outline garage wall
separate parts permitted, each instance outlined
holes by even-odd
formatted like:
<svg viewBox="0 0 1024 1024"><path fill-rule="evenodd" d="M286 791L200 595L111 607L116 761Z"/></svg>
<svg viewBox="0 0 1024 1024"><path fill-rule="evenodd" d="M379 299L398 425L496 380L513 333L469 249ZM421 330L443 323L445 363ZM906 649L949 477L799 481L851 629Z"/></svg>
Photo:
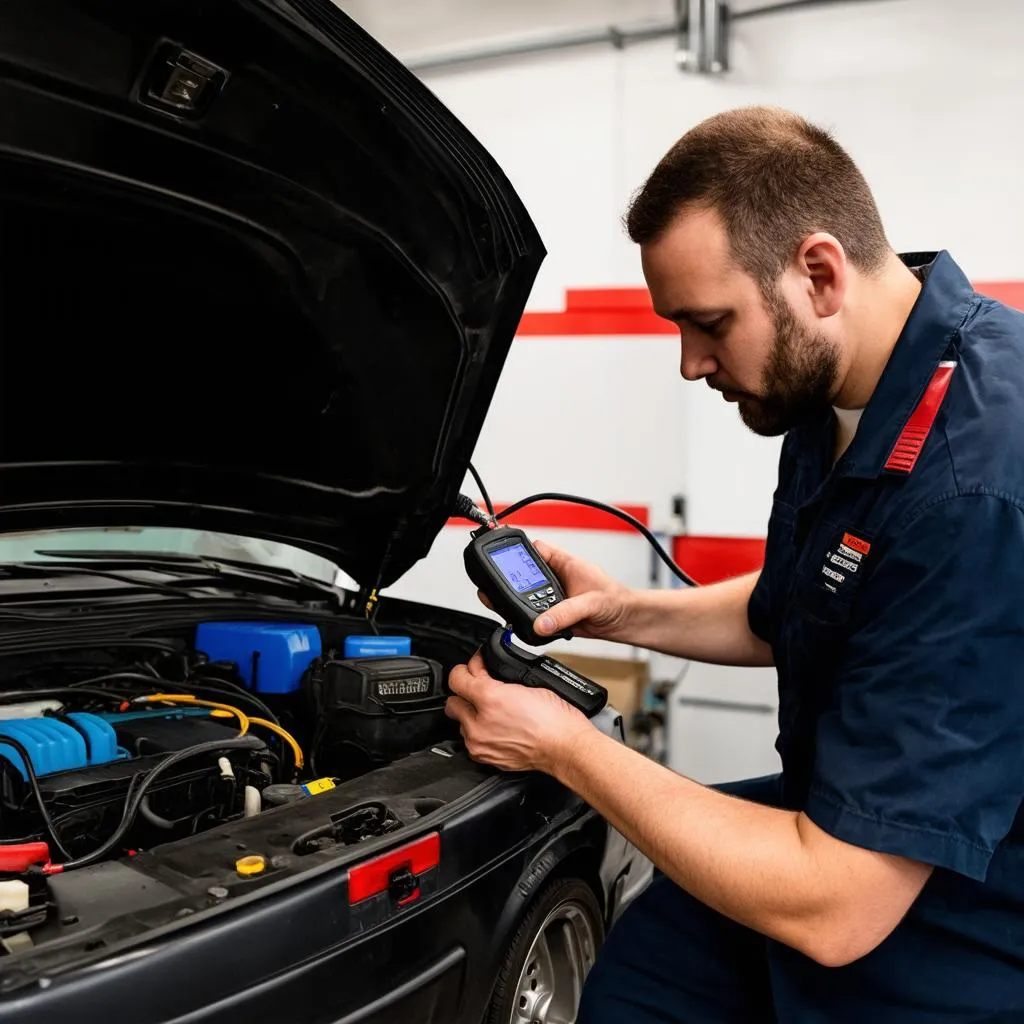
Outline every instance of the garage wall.
<svg viewBox="0 0 1024 1024"><path fill-rule="evenodd" d="M695 77L676 70L674 40L537 55L421 76L496 155L533 213L550 252L530 302L530 310L561 310L567 289L643 285L637 254L619 222L630 196L666 149L691 125L720 109L755 103L782 104L832 128L872 182L891 240L898 249L948 248L975 280L1024 279L1024 209L1017 198L1024 140L1017 128L1024 85L1024 5L1014 0L892 0L790 12L735 25L730 74L720 78ZM474 460L496 500L509 501L536 490L570 490L612 502L649 503L654 523L667 526L672 495L685 494L691 532L761 537L769 512L779 441L755 438L740 425L734 410L702 385L685 385L678 376L678 343L672 336L522 337L515 344ZM393 592L473 608L476 598L460 567L464 530L449 528L426 559ZM650 560L643 540L620 533L540 529L536 533L592 559L632 586L648 585ZM688 694L723 693L758 704L772 700L772 674L690 666ZM677 752L676 765L702 778L729 776L743 759L729 750L736 736L718 719L708 734L691 727L685 749L693 752L693 735L706 735L700 756ZM525 35L508 21L509 4L474 5L476 36L487 37L487 9L496 9L493 35ZM369 27L388 42L386 5L363 5ZM593 19L579 4L544 6L565 13L561 29ZM671 15L669 2L643 4L637 16ZM767 747L775 731L769 715L756 746ZM673 676L678 666L661 660L654 675ZM419 50L445 49L437 31ZM599 654L603 645L576 641L575 649ZM400 56L416 37L398 34ZM608 12L631 22L626 3ZM443 0L433 0L433 24L442 16ZM753 742L745 725L743 750Z"/></svg>
<svg viewBox="0 0 1024 1024"><path fill-rule="evenodd" d="M422 73L424 80L496 155L529 207L550 250L528 308L542 311L563 308L566 289L643 285L636 249L625 237L619 222L631 193L670 144L692 124L720 109L753 102L785 105L833 129L870 178L896 248L948 247L975 279L1024 278L1020 245L1024 215L1017 193L1024 138L1016 129L1024 80L1024 6L1015 0L889 0L791 12L738 23L733 30L732 69L724 78L695 77L676 70L673 39L639 44L620 52L604 47L517 58L460 70ZM475 459L494 496L505 501L544 488L572 489L613 501L653 503L655 518L667 515L672 494L686 493L692 532L742 535L763 533L779 442L752 437L739 423L734 410L700 384L687 385L677 378L677 343L667 335L659 339L522 339L515 346ZM476 4L475 36L486 36L487 10L493 11L494 35L525 34L509 21L509 3ZM514 458L507 439L522 435L521 411L529 413L530 458ZM549 8L585 19L578 5L555 2ZM659 8L648 2L637 6L638 17L653 17ZM433 3L432 21L443 23L444 3ZM628 3L605 12L626 18ZM436 31L426 49L439 49Z"/></svg>

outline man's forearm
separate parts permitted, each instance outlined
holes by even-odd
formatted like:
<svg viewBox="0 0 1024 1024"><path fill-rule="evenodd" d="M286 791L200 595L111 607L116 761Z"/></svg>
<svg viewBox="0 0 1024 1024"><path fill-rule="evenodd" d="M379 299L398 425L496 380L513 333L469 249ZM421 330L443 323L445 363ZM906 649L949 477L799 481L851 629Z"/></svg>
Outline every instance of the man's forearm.
<svg viewBox="0 0 1024 1024"><path fill-rule="evenodd" d="M746 608L760 573L753 574L703 587L668 590L635 590L630 593L625 642L644 648L695 661L742 666L768 666L773 664L771 648L750 630Z"/></svg>
<svg viewBox="0 0 1024 1024"><path fill-rule="evenodd" d="M677 774L593 729L545 768L575 792L687 892L725 916L814 957L820 957L822 949L834 949L842 908L836 905L834 882L822 862L820 851L805 845L801 830L805 824L797 813L758 805L707 788ZM878 937L849 936L871 945Z"/></svg>

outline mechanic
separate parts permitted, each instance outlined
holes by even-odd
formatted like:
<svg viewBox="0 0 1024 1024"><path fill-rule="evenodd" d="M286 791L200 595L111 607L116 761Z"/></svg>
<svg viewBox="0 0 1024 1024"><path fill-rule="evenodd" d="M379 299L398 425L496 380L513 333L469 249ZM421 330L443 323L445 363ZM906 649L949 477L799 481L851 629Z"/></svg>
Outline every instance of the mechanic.
<svg viewBox="0 0 1024 1024"><path fill-rule="evenodd" d="M449 714L459 720L470 756L509 771L541 770L572 789L655 862L656 878L614 926L584 989L580 1024L663 1022L991 1022L1024 1020L1024 363L1024 316L978 294L947 252L898 256L889 246L869 186L833 136L782 110L754 108L727 112L696 126L669 151L634 198L627 218L656 311L681 328L681 375L720 391L755 433L785 436L763 567L755 574L700 588L634 592L571 555L537 543L570 595L537 627L636 645L692 660L778 669L781 776L718 787L698 785L604 735L551 693L498 683L485 674L479 655L451 672Z"/></svg>

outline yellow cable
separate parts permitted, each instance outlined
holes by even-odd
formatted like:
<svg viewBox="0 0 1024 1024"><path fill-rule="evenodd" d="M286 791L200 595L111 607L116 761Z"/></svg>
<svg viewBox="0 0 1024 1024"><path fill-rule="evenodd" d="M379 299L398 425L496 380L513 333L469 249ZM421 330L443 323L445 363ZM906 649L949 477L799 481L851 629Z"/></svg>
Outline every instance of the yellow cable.
<svg viewBox="0 0 1024 1024"><path fill-rule="evenodd" d="M239 735L244 735L249 729L250 721L262 721L257 719L251 719L240 710L230 705L197 698L190 694L166 694L147 695L136 699L136 702L152 702L181 703L189 704L217 709L233 715L239 721Z"/></svg>
<svg viewBox="0 0 1024 1024"><path fill-rule="evenodd" d="M304 765L304 757L300 746L293 736L283 728L265 719L246 715L236 707L229 705L197 698L189 694L155 694L139 698L140 701L151 702L184 703L211 708L231 715L238 719L240 726L240 735L245 734L250 725L261 726L277 734L289 744L295 756L295 767L300 770Z"/></svg>
<svg viewBox="0 0 1024 1024"><path fill-rule="evenodd" d="M293 736L283 728L270 721L260 718L249 716L249 722L253 725L261 726L275 733L285 740L291 748L294 754L295 760L295 766L298 771L304 767L304 757L300 746Z"/></svg>

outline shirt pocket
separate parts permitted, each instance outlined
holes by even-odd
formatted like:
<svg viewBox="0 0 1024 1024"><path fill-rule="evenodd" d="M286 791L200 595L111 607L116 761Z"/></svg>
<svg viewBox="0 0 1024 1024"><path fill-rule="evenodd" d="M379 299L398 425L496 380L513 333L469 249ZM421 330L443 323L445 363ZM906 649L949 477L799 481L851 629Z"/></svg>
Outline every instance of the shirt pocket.
<svg viewBox="0 0 1024 1024"><path fill-rule="evenodd" d="M871 552L872 539L865 531L828 521L815 530L805 556L800 561L795 584L794 601L797 614L791 628L799 634L799 648L803 656L811 661L811 668L817 674L836 670L842 656L858 594L864 578Z"/></svg>

